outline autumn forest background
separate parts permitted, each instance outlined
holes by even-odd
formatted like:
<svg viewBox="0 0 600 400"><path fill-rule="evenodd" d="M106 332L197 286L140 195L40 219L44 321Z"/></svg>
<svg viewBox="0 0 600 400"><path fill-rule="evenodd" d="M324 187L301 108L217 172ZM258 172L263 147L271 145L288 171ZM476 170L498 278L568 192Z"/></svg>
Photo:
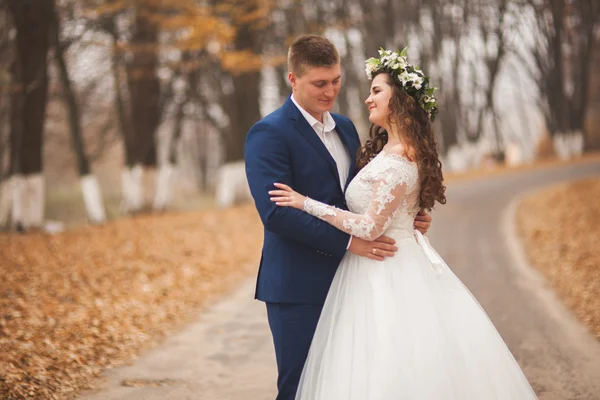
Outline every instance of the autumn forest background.
<svg viewBox="0 0 600 400"><path fill-rule="evenodd" d="M580 398L598 379L583 380L583 366L600 337L600 208L596 207L600 181L600 0L0 0L0 232L0 316L0 399L72 399L97 386L103 370L127 364L197 318L214 301L228 296L245 281L249 292L238 295L230 323L207 330L209 337L197 336L190 348L211 347L212 356L192 360L199 370L189 382L120 378L116 385L140 399L134 387L155 388L162 399L161 387L205 380L204 395L221 400L229 390L238 390L240 400L253 395L237 379L259 385L259 398L267 398L275 388L275 360L263 308L251 299L262 243L263 227L249 199L242 156L246 132L256 121L281 105L290 93L286 62L287 46L301 34L323 34L340 49L343 79L335 111L351 117L364 141L369 127L364 101L369 89L363 63L381 48L408 49L409 61L422 67L435 87L440 111L434 125L449 193L449 204L436 208L429 238L483 304L520 361L540 398ZM536 291L541 288L555 293L588 332L580 337L559 335L568 322L549 319L546 301L540 309ZM515 228L507 234L524 245L531 267L544 276L533 283L514 266L513 255L498 239L511 203ZM237 369L262 350L262 361L246 365L246 375ZM600 367L589 367L590 376L597 377Z"/></svg>
<svg viewBox="0 0 600 400"><path fill-rule="evenodd" d="M569 158L600 148L600 5L594 0L567 1L551 0L332 0L328 1L258 0L202 1L191 0L0 0L0 227L19 230L40 227L62 229L64 224L105 221L110 218L147 211L194 209L216 205L229 206L245 194L241 162L245 133L254 122L281 104L289 94L285 57L288 44L301 33L326 34L340 47L345 80L335 110L352 117L362 135L368 131L367 112L362 103L368 90L363 62L381 47L398 48L409 46L409 58L430 74L439 91L440 114L435 126L447 172L528 163L547 157Z"/></svg>

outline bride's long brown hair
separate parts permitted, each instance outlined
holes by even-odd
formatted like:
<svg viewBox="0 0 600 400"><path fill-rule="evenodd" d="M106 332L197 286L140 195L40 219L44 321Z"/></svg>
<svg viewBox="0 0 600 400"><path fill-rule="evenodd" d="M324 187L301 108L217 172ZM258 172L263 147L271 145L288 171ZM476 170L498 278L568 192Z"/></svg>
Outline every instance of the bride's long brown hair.
<svg viewBox="0 0 600 400"><path fill-rule="evenodd" d="M407 94L400 84L394 81L387 72L376 73L373 77L381 73L385 74L387 83L394 89L389 104L390 113L388 117L388 123L397 125L405 135L401 139L407 152L406 156L418 165L420 181L420 198L419 205L421 209L432 210L436 201L442 204L446 204L445 189L443 182L442 165L437 152L437 145L427 113L419 106L414 98ZM388 142L388 132L382 127L372 124L366 144L359 149L357 156L357 167L359 171L378 154ZM412 153L408 149L414 150Z"/></svg>

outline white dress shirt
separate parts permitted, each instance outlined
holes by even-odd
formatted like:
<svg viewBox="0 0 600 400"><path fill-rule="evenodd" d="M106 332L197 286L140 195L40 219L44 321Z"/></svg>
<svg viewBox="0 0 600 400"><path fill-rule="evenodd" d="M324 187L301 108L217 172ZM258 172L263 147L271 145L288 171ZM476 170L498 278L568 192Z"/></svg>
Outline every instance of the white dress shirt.
<svg viewBox="0 0 600 400"><path fill-rule="evenodd" d="M343 192L345 190L345 186L348 176L351 160L348 152L335 129L336 125L335 121L329 112L323 113L323 124L301 107L296 101L292 94L291 99L326 147L336 164L340 180L340 185ZM348 249L352 242L352 235L346 248Z"/></svg>
<svg viewBox="0 0 600 400"><path fill-rule="evenodd" d="M323 113L323 124L316 119L298 104L292 94L291 98L293 102L302 114L326 147L336 164L340 180L340 185L343 191L344 191L349 171L351 161L348 152L335 129L336 125L335 121L329 112Z"/></svg>

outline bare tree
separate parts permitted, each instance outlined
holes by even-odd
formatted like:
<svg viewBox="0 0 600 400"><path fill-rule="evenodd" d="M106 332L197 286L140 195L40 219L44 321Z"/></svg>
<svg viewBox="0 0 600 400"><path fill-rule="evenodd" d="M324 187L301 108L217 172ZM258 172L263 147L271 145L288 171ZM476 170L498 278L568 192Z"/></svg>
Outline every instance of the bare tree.
<svg viewBox="0 0 600 400"><path fill-rule="evenodd" d="M10 65L12 61L12 57L10 32L13 28L4 3L0 1L0 183L3 181L4 177L8 172L5 168L5 158L8 148L8 117L9 103L8 105L11 84L10 75Z"/></svg>
<svg viewBox="0 0 600 400"><path fill-rule="evenodd" d="M14 86L11 96L10 130L11 134L11 171L15 193L12 211L13 222L17 229L41 226L43 221L44 199L44 183L42 173L42 157L43 135L48 92L48 58L54 0L40 0L36 1L8 1L8 9L11 13L16 31L15 42L16 47L15 56L11 70Z"/></svg>
<svg viewBox="0 0 600 400"><path fill-rule="evenodd" d="M131 61L127 65L127 79L128 83L132 125L135 139L134 141L137 152L137 161L145 167L155 168L157 164L156 143L156 134L160 121L160 106L161 86L158 77L159 54L158 43L159 26L151 17L159 10L137 2L133 10L135 15L132 27L130 50L131 54Z"/></svg>
<svg viewBox="0 0 600 400"><path fill-rule="evenodd" d="M589 100L590 76L596 42L595 35L600 26L600 3L594 0L580 0L573 2L567 2L563 0L546 0L542 1L528 0L523 15L530 18L523 22L523 29L531 29L530 21L533 25L534 40L521 56L540 93L538 104L544 116L548 130L556 142L562 140L561 136L580 135L583 140L586 136L584 122Z"/></svg>
<svg viewBox="0 0 600 400"><path fill-rule="evenodd" d="M53 42L55 58L63 91L64 102L67 109L69 126L71 131L72 145L77 161L77 168L80 178L80 182L89 222L95 223L101 223L106 220L106 216L102 200L100 187L96 178L92 173L89 158L85 148L81 118L80 104L73 86L66 60L65 54L69 44L68 42L61 40L61 19L58 11L55 7L52 11L53 35Z"/></svg>
<svg viewBox="0 0 600 400"><path fill-rule="evenodd" d="M419 10L418 17L419 25L416 30L421 38L422 44L419 49L420 61L422 66L431 76L433 81L440 90L437 95L441 106L439 112L441 146L446 152L458 143L461 132L465 131L464 123L466 119L465 112L466 106L461 89L459 71L464 61L459 50L461 47L466 16L464 13L458 16L446 13L450 6L457 6L461 11L465 10L453 1L427 0Z"/></svg>
<svg viewBox="0 0 600 400"><path fill-rule="evenodd" d="M12 182L8 178L10 174L8 162L8 158L10 149L9 121L10 99L10 93L12 86L10 67L13 58L11 32L14 29L6 7L6 3L2 0L0 3L0 228L7 226L10 218L12 202Z"/></svg>

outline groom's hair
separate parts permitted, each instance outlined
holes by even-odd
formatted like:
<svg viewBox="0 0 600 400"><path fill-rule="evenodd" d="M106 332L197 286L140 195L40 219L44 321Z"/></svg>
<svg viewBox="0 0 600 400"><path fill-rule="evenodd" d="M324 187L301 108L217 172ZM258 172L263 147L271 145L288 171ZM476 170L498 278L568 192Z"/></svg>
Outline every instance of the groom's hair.
<svg viewBox="0 0 600 400"><path fill-rule="evenodd" d="M288 53L288 70L297 76L301 76L305 74L308 68L315 67L330 67L340 63L340 59L339 54L335 46L331 41L324 37L315 35L306 35L297 39L290 47Z"/></svg>

